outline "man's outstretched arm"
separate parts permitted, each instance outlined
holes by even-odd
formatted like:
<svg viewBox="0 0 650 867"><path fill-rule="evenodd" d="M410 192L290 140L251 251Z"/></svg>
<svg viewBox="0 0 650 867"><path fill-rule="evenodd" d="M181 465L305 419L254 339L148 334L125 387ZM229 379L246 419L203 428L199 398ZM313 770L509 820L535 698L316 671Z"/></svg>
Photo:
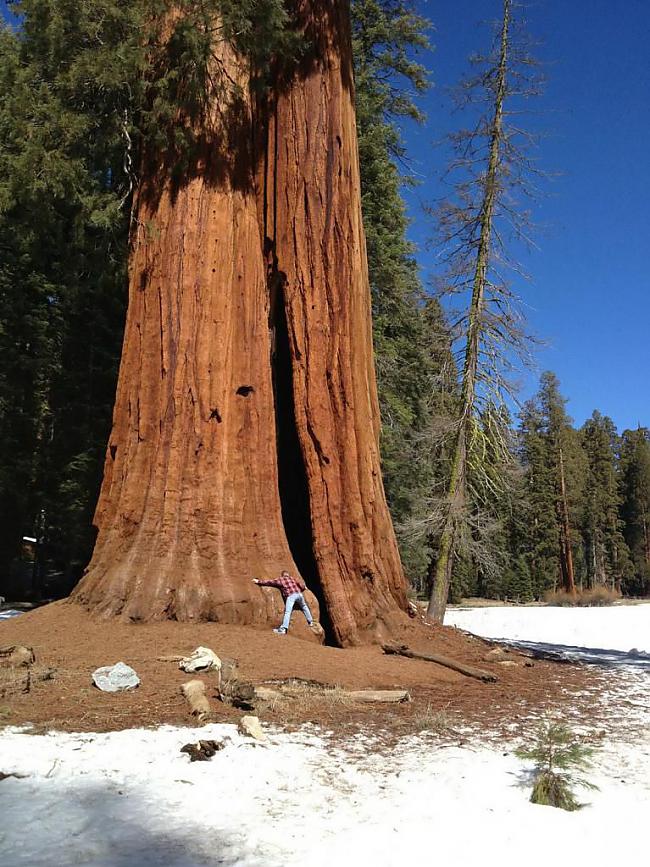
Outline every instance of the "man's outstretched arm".
<svg viewBox="0 0 650 867"><path fill-rule="evenodd" d="M263 586L274 587L279 588L281 585L279 579L275 579L261 580L254 577L253 582L259 586Z"/></svg>

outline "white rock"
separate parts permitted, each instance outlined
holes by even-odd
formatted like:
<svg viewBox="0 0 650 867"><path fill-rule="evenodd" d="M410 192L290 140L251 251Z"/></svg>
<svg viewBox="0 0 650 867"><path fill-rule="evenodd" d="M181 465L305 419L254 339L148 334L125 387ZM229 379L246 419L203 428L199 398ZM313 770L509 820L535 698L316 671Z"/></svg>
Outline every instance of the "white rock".
<svg viewBox="0 0 650 867"><path fill-rule="evenodd" d="M262 728L259 718L255 716L243 716L239 721L238 728L240 733L244 735L260 741L266 741L266 736Z"/></svg>
<svg viewBox="0 0 650 867"><path fill-rule="evenodd" d="M95 670L92 675L92 679L95 685L101 690L107 692L117 692L132 689L136 687L140 684L140 680L134 669L122 662L119 662L112 666L101 667Z"/></svg>

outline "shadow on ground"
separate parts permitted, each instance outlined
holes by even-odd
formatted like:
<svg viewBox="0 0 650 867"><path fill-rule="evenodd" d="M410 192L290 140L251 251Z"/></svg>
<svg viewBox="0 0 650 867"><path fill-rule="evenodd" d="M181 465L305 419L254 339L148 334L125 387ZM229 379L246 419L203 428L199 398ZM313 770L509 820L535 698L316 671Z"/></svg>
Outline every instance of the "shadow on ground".
<svg viewBox="0 0 650 867"><path fill-rule="evenodd" d="M583 647L551 643L504 639L491 639L491 641L525 651L531 652L536 658L558 661L579 662L606 667L618 667L622 666L650 670L650 653L634 649L627 651Z"/></svg>
<svg viewBox="0 0 650 867"><path fill-rule="evenodd" d="M205 816L188 821L165 822L154 799L109 779L102 785L78 783L58 786L56 778L27 777L20 779L8 778L0 782L0 814L2 818L0 834L2 867L52 867L56 865L91 865L95 867L205 867L240 864L253 855L243 832L226 832L205 822ZM282 863L267 851L265 864ZM179 799L178 810L180 817L189 810ZM213 810L218 816L218 802Z"/></svg>

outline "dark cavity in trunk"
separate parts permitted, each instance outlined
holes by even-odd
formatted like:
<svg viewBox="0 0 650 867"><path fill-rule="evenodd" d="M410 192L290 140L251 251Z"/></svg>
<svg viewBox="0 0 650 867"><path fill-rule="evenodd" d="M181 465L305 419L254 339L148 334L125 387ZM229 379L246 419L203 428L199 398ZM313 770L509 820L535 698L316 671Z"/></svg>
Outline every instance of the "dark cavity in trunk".
<svg viewBox="0 0 650 867"><path fill-rule="evenodd" d="M310 505L306 471L296 425L293 390L293 371L284 295L284 274L274 271L270 278L270 303L272 336L271 347L275 413L279 492L283 522L288 543L295 562L308 588L317 597L320 608L320 621L325 633L327 643L331 644L333 634L314 553Z"/></svg>

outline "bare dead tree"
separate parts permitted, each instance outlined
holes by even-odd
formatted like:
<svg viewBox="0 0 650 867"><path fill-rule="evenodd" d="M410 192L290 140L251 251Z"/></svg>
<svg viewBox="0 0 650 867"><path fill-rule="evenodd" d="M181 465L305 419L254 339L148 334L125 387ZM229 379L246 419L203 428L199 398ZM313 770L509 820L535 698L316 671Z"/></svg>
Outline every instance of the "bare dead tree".
<svg viewBox="0 0 650 867"><path fill-rule="evenodd" d="M514 241L530 243L530 203L536 195L534 180L539 173L530 151L537 138L520 126L526 100L539 92L540 77L512 0L503 0L503 10L490 53L470 58L475 73L462 82L458 94L459 107L470 112L473 123L449 136L453 154L446 176L453 192L435 209L443 274L437 291L442 298L454 297L457 310L451 318L460 375L458 411L451 435L452 458L445 494L430 512L431 527L437 525L439 543L428 573L431 589L428 616L442 623L456 557L467 540L480 549L480 538L471 523L490 527L490 519L476 517L507 489L513 461L507 407L514 394L511 379L519 364L530 362L530 340L519 301L508 280L512 273L527 276L508 251ZM481 556L489 563L491 553L484 551Z"/></svg>

